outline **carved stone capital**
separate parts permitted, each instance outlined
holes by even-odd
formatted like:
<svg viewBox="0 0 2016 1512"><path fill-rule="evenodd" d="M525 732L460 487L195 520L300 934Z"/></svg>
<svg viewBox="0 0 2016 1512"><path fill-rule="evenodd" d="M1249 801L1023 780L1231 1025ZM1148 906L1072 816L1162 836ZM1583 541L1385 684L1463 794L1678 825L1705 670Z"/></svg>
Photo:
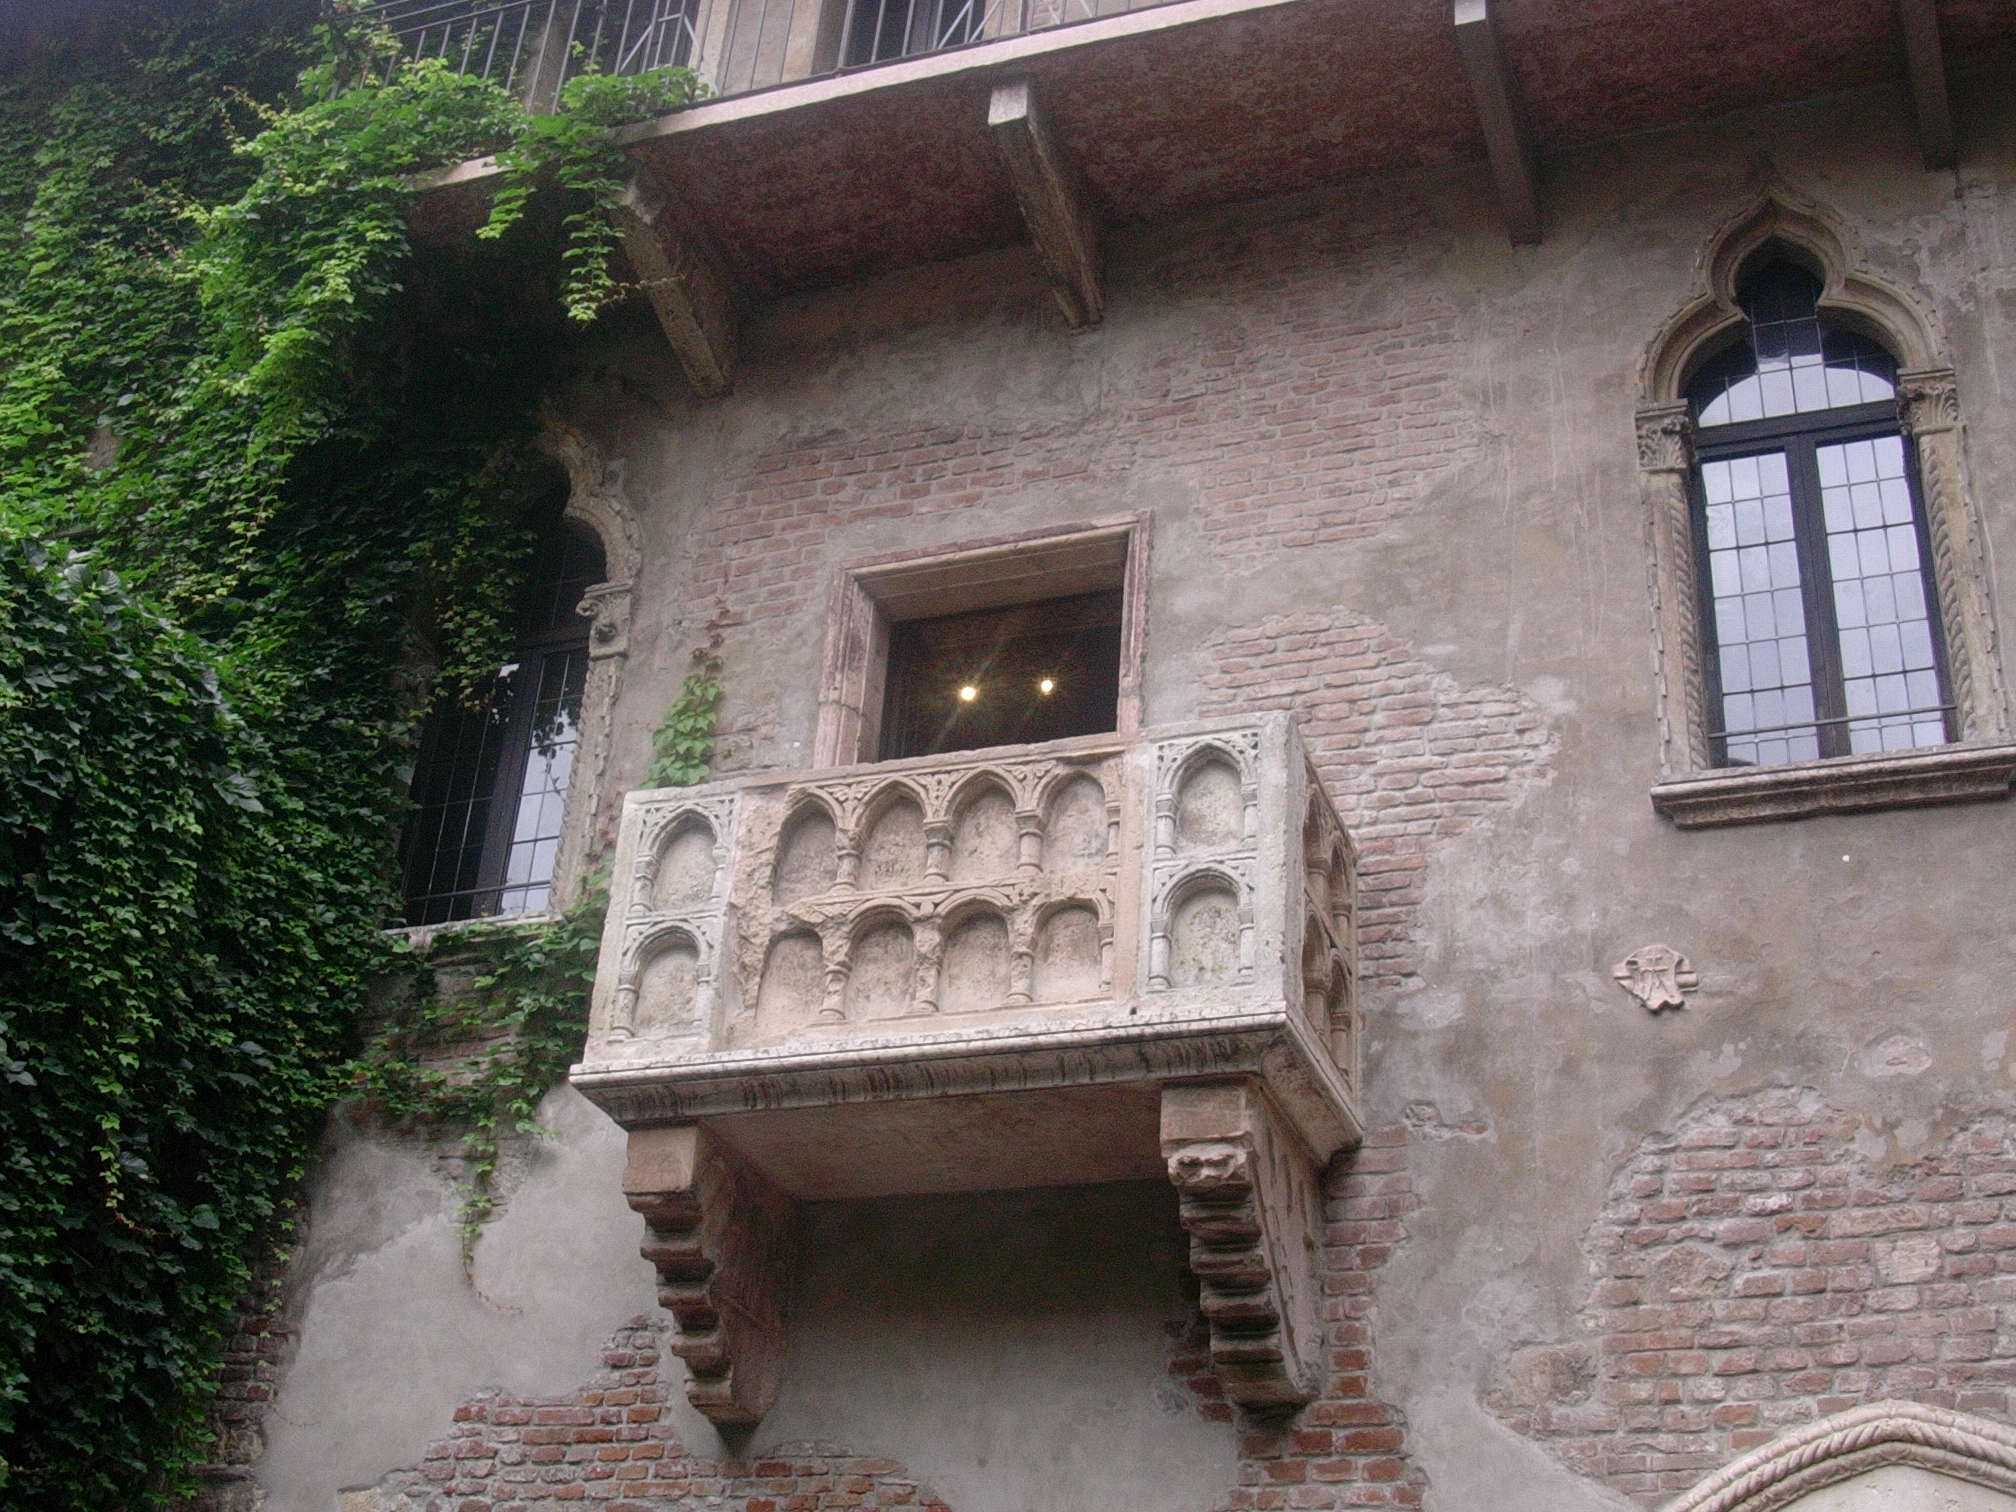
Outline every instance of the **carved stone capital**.
<svg viewBox="0 0 2016 1512"><path fill-rule="evenodd" d="M647 1239L640 1253L658 1269L660 1303L673 1317L670 1349L684 1361L692 1375L687 1394L694 1407L724 1428L757 1424L774 1401L781 1377L793 1204L758 1172L696 1124L632 1130L624 1181L626 1201L647 1221Z"/></svg>
<svg viewBox="0 0 2016 1512"><path fill-rule="evenodd" d="M627 655L627 638L632 606L632 584L624 581L600 583L588 589L576 612L592 622L589 651L592 660Z"/></svg>
<svg viewBox="0 0 2016 1512"><path fill-rule="evenodd" d="M1676 403L1642 406L1635 415L1639 466L1641 471L1656 472L1667 471L1684 472L1692 466L1693 426L1687 403Z"/></svg>
<svg viewBox="0 0 2016 1512"><path fill-rule="evenodd" d="M1936 367L1899 373L1899 411L1901 424L1906 433L1915 436L1924 436L1955 429L1960 421L1956 380L1952 369Z"/></svg>
<svg viewBox="0 0 2016 1512"><path fill-rule="evenodd" d="M1236 1081L1164 1087L1162 1095L1161 1143L1168 1171L1181 1199L1181 1220L1191 1239L1190 1265L1200 1284L1200 1305L1209 1326L1212 1363L1229 1399L1255 1411L1273 1411L1300 1405L1318 1394L1322 1375L1322 1339L1316 1267L1321 1208L1313 1160L1252 1081Z"/></svg>

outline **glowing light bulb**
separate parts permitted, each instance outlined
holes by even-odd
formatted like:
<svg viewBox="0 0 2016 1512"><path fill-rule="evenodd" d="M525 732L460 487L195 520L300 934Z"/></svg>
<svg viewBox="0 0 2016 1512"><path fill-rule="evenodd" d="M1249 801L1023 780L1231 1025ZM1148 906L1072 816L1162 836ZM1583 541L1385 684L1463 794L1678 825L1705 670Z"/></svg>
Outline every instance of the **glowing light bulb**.
<svg viewBox="0 0 2016 1512"><path fill-rule="evenodd" d="M1043 677L1038 684L1038 692L1047 695L1054 691L1055 683L1051 677Z"/></svg>
<svg viewBox="0 0 2016 1512"><path fill-rule="evenodd" d="M962 702L972 702L977 698L978 690L976 686L970 684L959 687L958 696Z"/></svg>

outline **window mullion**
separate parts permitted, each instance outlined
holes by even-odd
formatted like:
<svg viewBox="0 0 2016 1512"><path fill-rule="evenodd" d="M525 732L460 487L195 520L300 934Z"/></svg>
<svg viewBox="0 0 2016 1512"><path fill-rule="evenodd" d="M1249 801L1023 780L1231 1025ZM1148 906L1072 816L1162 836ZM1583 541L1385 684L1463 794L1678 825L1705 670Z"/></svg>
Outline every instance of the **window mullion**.
<svg viewBox="0 0 2016 1512"><path fill-rule="evenodd" d="M1787 439L1786 450L1796 543L1799 557L1819 751L1823 758L1847 754L1850 748L1839 636L1815 441L1810 435Z"/></svg>

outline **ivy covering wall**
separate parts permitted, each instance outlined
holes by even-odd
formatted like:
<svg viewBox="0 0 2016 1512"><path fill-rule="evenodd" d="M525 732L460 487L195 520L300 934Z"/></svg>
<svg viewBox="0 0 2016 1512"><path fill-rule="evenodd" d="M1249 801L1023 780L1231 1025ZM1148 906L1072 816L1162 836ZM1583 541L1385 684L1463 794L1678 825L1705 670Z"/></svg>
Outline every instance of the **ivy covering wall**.
<svg viewBox="0 0 2016 1512"><path fill-rule="evenodd" d="M480 687L494 662L530 535L517 522L550 480L533 444L540 395L567 375L568 332L614 296L595 201L615 180L605 123L689 98L690 78L585 82L562 118L532 124L498 88L433 67L405 67L383 86L347 89L383 42L302 0L129 0L0 49L0 1504L102 1511L164 1504L204 1453L203 1410L232 1303L272 1244L328 1102L397 1059L350 1042L368 983L387 969L392 862L417 711L425 685ZM412 173L517 144L518 184L558 183L552 195L508 194L486 237L415 257L406 239ZM515 1119L537 1091L514 1080L500 1094ZM541 1003L540 1060L565 1033Z"/></svg>

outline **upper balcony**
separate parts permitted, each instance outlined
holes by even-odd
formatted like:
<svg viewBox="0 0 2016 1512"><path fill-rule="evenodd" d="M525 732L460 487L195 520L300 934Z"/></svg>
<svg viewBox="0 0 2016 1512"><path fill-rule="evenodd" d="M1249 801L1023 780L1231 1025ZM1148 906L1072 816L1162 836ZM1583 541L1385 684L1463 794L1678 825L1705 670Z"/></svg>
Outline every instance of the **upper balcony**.
<svg viewBox="0 0 2016 1512"><path fill-rule="evenodd" d="M412 57L445 58L459 70L495 80L536 112L554 109L565 81L589 70L626 75L675 65L693 69L714 97L732 96L1127 13L1167 0L788 0L380 0L370 9Z"/></svg>
<svg viewBox="0 0 2016 1512"><path fill-rule="evenodd" d="M776 297L1023 244L1072 327L1096 324L1103 311L1101 242L1118 226L1159 221L1221 204L1389 175L1475 171L1514 242L1538 241L1547 223L1536 162L1585 144L1816 95L1906 85L1926 163L1954 162L1970 91L1994 89L2016 58L2016 10L1978 0L1690 0L1684 6L1628 0L850 0L382 0L377 10L413 51L496 76L536 106L552 101L570 70L691 65L716 97L618 133L638 179L624 231L627 256L697 392L716 396L732 384L738 320ZM414 220L422 240L463 236L479 221L497 168L484 158L439 173Z"/></svg>
<svg viewBox="0 0 2016 1512"><path fill-rule="evenodd" d="M1234 1399L1263 1407L1307 1398L1318 1370L1312 1230L1320 1212L1314 1174L1359 1134L1353 849L1286 715L632 793L625 809L587 1047L573 1084L632 1132L629 1196L645 1215L701 1407L728 1422L759 1416L774 1381L774 1338L723 1342L723 1317L750 1318L750 1276L776 1270L792 1201L1167 1177L1181 1190L1220 1370ZM742 1288L731 1310L708 1290Z"/></svg>

